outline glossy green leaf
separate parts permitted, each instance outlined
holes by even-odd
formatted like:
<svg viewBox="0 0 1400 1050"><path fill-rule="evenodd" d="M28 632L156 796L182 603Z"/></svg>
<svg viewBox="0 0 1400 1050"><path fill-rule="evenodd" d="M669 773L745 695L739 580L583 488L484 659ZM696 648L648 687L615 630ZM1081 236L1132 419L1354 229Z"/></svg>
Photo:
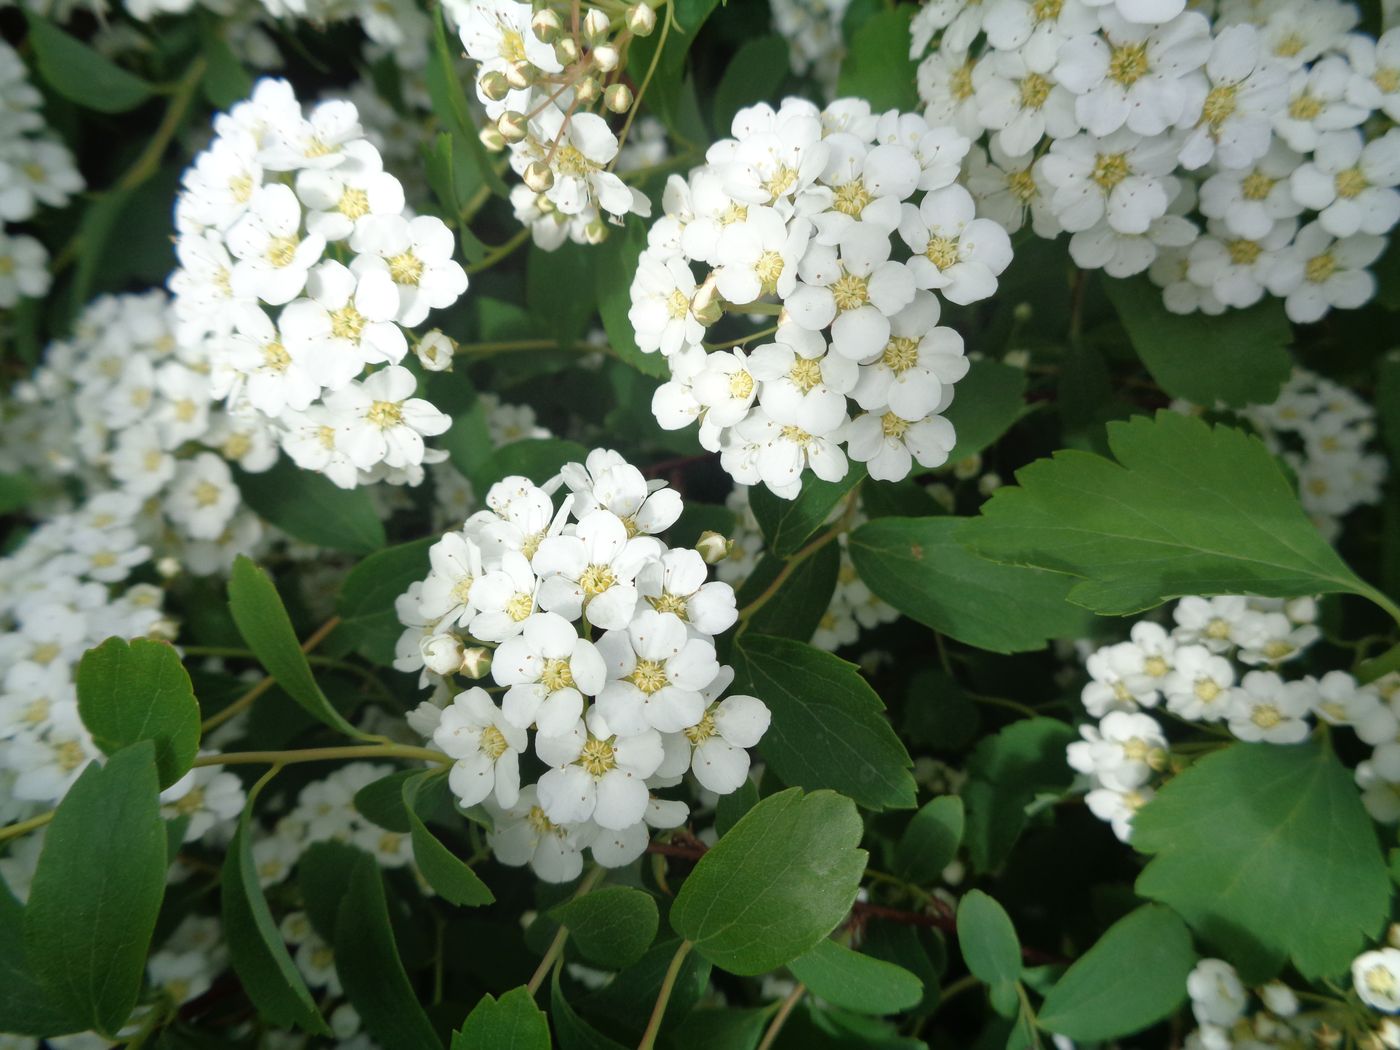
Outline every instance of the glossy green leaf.
<svg viewBox="0 0 1400 1050"><path fill-rule="evenodd" d="M794 977L805 984L812 993L833 1004L863 1014L881 1015L897 1013L914 1006L922 999L924 988L920 979L900 966L856 952L827 938L809 952L787 965Z"/></svg>
<svg viewBox="0 0 1400 1050"><path fill-rule="evenodd" d="M963 543L970 529L975 536L979 521L953 517L885 518L867 522L850 535L847 547L858 574L876 595L927 627L975 647L1003 653L1041 650L1050 639L1083 637L1094 617L1067 599L1076 581L1065 574L993 561L970 551Z"/></svg>
<svg viewBox="0 0 1400 1050"><path fill-rule="evenodd" d="M236 103L250 96L253 83L252 78L234 53L223 34L223 25L209 12L199 11L199 20L201 49L208 65L202 83L203 95L214 108L227 110Z"/></svg>
<svg viewBox="0 0 1400 1050"><path fill-rule="evenodd" d="M654 940L659 924L659 915L655 901L649 893L627 887L618 886L603 888L568 901L551 909L548 915L570 929L570 943L577 947L587 961L602 968L620 970L632 965L640 959Z"/></svg>
<svg viewBox="0 0 1400 1050"><path fill-rule="evenodd" d="M597 310L598 304L595 288L595 268L599 263L591 246L566 242L555 250L547 251L535 245L529 248L526 266L526 304L532 315L543 323L563 349L567 349L585 333Z"/></svg>
<svg viewBox="0 0 1400 1050"><path fill-rule="evenodd" d="M58 1035L82 1029L87 1019L77 1013L69 1014L53 1002L33 972L24 947L23 927L24 907L11 893L4 879L0 879L0 944L6 948L0 952L0 1032L35 1036Z"/></svg>
<svg viewBox="0 0 1400 1050"><path fill-rule="evenodd" d="M866 860L865 852L857 848L864 828L853 802L832 792L819 791L804 795L800 789L790 788L759 802L695 865L672 905L669 921L677 933L693 942L697 951L719 967L742 976L762 973L787 963L815 947L846 916L855 897Z"/></svg>
<svg viewBox="0 0 1400 1050"><path fill-rule="evenodd" d="M1173 1014L1186 998L1186 979L1197 960L1189 932L1179 916L1162 905L1144 905L1116 922L1051 988L1037 1014L1040 1026L1078 1041L1094 1042L1121 1037L1144 1029Z"/></svg>
<svg viewBox="0 0 1400 1050"><path fill-rule="evenodd" d="M502 994L498 999L489 994L483 995L452 1039L450 1050L550 1050L551 1042L547 1017L535 1004L533 995L523 986Z"/></svg>
<svg viewBox="0 0 1400 1050"><path fill-rule="evenodd" d="M434 113L443 126L462 138L469 148L474 161L484 181L494 194L503 198L509 196L509 191L500 175L495 169L480 140L462 84L456 72L452 56L454 45L449 43L442 14L433 15L433 44L428 53L424 77Z"/></svg>
<svg viewBox="0 0 1400 1050"><path fill-rule="evenodd" d="M265 572L245 556L239 555L235 562L228 585L230 611L241 635L267 671L275 678L280 688L310 714L328 726L350 736L363 739L368 737L356 729L332 706L317 683L275 586Z"/></svg>
<svg viewBox="0 0 1400 1050"><path fill-rule="evenodd" d="M395 654L395 646L404 629L395 612L394 601L414 583L426 577L430 568L428 552L436 537L430 537L378 551L357 564L345 578L337 602L337 611L341 618L337 631L352 639L355 651L380 667L391 667Z"/></svg>
<svg viewBox="0 0 1400 1050"><path fill-rule="evenodd" d="M658 12L657 26L649 36L638 40L632 45L627 66L644 74L655 58L655 71L644 99L647 107L654 112L672 132L682 130L685 59L701 28L720 0L676 0L672 6L674 25L668 33L663 33L662 12Z"/></svg>
<svg viewBox="0 0 1400 1050"><path fill-rule="evenodd" d="M944 868L955 859L963 834L965 817L963 800L955 794L935 798L923 806L908 823L896 846L896 869L906 878L918 884L932 883L939 878Z"/></svg>
<svg viewBox="0 0 1400 1050"><path fill-rule="evenodd" d="M1210 407L1219 401L1232 406L1272 403L1289 375L1294 361L1289 349L1294 337L1281 300L1270 297L1245 310L1230 309L1218 316L1172 313L1162 304L1162 291L1144 277L1127 280L1104 280L1104 287L1144 365L1167 394Z"/></svg>
<svg viewBox="0 0 1400 1050"><path fill-rule="evenodd" d="M139 740L149 740L154 745L159 784L162 789L178 781L189 769L197 753L200 736L200 711L189 677L176 650L169 644L143 638L128 641L113 637L85 653L77 668L76 678L79 712L96 745L108 756Z"/></svg>
<svg viewBox="0 0 1400 1050"><path fill-rule="evenodd" d="M356 792L353 799L354 808L364 818L377 826L398 834L408 834L411 827L403 792L405 782L422 774L422 769L407 769L389 773L367 784Z"/></svg>
<svg viewBox="0 0 1400 1050"><path fill-rule="evenodd" d="M415 861L422 875L438 894L450 903L460 906L478 906L492 903L494 896L490 890L463 860L446 847L426 826L419 811L423 801L422 794L428 787L432 773L421 773L402 782L402 797L408 821Z"/></svg>
<svg viewBox="0 0 1400 1050"><path fill-rule="evenodd" d="M949 455L949 461L954 462L982 451L997 441L1027 410L1025 399L1027 379L1025 370L984 358L972 362L967 375L956 384L953 402L942 414L955 426L956 445Z"/></svg>
<svg viewBox="0 0 1400 1050"><path fill-rule="evenodd" d="M366 554L379 550L387 543L384 528L368 488L342 489L323 476L300 468L284 457L270 470L258 473L236 472L239 490L250 507L260 515L292 536L307 543L351 553Z"/></svg>
<svg viewBox="0 0 1400 1050"><path fill-rule="evenodd" d="M90 764L65 795L48 827L23 918L23 951L27 964L52 1006L65 1017L79 1021L73 1028L91 1028L114 1037L135 1006L143 979L146 959L165 888L166 862L165 828L160 818L154 744L144 739L112 754L104 765Z"/></svg>
<svg viewBox="0 0 1400 1050"><path fill-rule="evenodd" d="M1021 975L1020 944L1012 921L999 903L982 891L973 889L963 896L958 905L956 920L958 939L965 963L974 976L992 988L1014 985Z"/></svg>
<svg viewBox="0 0 1400 1050"><path fill-rule="evenodd" d="M28 39L33 48L39 73L59 95L86 108L105 113L121 113L135 108L154 94L155 86L118 66L99 53L40 16L25 10L29 33Z"/></svg>
<svg viewBox="0 0 1400 1050"><path fill-rule="evenodd" d="M895 107L902 110L918 110L920 105L916 89L916 64L909 56L911 7L897 7L870 17L854 34L842 64L836 93L838 97L854 96L866 99L876 113Z"/></svg>
<svg viewBox="0 0 1400 1050"><path fill-rule="evenodd" d="M360 1016L365 1030L386 1050L427 1050L442 1046L403 967L390 923L382 879L375 859L366 853L356 860L345 895L340 903L334 944L336 969L348 999Z"/></svg>
<svg viewBox="0 0 1400 1050"><path fill-rule="evenodd" d="M1280 467L1257 438L1224 426L1211 426L1196 418L1163 411L1154 418L1140 417L1107 426L1114 460L1082 451L1062 451L1017 471L1017 485L1000 488L958 538L987 558L1066 573L1081 578L1069 591L1070 600L1104 614L1129 615L1182 595L1251 593L1276 598L1345 591L1377 597L1341 560L1304 513Z"/></svg>
<svg viewBox="0 0 1400 1050"><path fill-rule="evenodd" d="M764 535L770 551L781 558L787 558L796 553L819 531L850 491L866 477L865 467L853 463L846 476L838 482L825 482L813 475L805 477L800 494L794 500L786 500L773 494L765 486L755 486L750 491L750 505Z"/></svg>
<svg viewBox="0 0 1400 1050"><path fill-rule="evenodd" d="M1295 746L1237 743L1203 758L1172 779L1134 818L1133 846L1154 858L1136 881L1138 894L1170 905L1253 984L1274 975L1287 958L1308 978L1336 978L1385 922L1391 895L1384 858L1372 823L1358 796L1351 772L1340 763L1325 741L1315 739ZM1281 891L1287 894L1287 908L1279 905Z"/></svg>
<svg viewBox="0 0 1400 1050"><path fill-rule="evenodd" d="M297 861L296 869L297 883L305 910L313 928L327 944L334 944L339 903L347 891L352 870L362 851L346 843L328 840L311 843Z"/></svg>
<svg viewBox="0 0 1400 1050"><path fill-rule="evenodd" d="M912 808L915 803L915 785L910 771L913 762L884 714L884 704L854 666L832 654L794 640L744 633L733 653L737 674L745 689L764 701L772 713L772 722L760 745L761 753L783 783L808 788L830 788L840 791L867 809Z"/></svg>

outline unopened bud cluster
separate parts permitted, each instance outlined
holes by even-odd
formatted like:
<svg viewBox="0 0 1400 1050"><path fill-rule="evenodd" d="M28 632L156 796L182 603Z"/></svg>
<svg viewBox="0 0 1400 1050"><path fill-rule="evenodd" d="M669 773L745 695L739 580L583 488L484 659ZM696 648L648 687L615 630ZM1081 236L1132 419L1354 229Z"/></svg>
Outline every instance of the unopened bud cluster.
<svg viewBox="0 0 1400 1050"><path fill-rule="evenodd" d="M647 3L638 3L615 17L596 7L561 4L537 7L511 0L488 0L456 7L454 14L467 55L479 63L476 91L490 121L481 137L488 150L509 149L511 169L522 179L510 195L519 220L531 228L536 244L550 251L568 240L594 244L606 237L606 220L616 223L629 213L648 216L651 206L640 192L628 187L612 172L621 144L608 122L608 115L630 114L636 98L621 76L632 41L653 31L657 16Z"/></svg>

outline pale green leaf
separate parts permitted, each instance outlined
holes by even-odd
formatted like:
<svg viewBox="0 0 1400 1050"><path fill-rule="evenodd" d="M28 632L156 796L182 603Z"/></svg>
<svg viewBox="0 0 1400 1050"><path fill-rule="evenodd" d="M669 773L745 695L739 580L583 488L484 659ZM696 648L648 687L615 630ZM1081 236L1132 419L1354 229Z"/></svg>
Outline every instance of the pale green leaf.
<svg viewBox="0 0 1400 1050"><path fill-rule="evenodd" d="M973 975L993 989L1013 985L1021 976L1020 944L1012 921L999 903L982 891L974 889L962 897L958 906L956 920L958 940L965 962Z"/></svg>
<svg viewBox="0 0 1400 1050"><path fill-rule="evenodd" d="M446 847L428 828L421 817L422 793L429 789L431 773L422 773L403 782L402 795L409 826L415 861L422 875L438 894L450 903L461 906L477 906L491 903L495 898L490 890L463 860Z"/></svg>
<svg viewBox="0 0 1400 1050"><path fill-rule="evenodd" d="M910 7L898 7L870 17L853 36L842 64L836 94L840 96L855 96L866 100L876 113L892 108L915 110L919 109L914 61L910 57L910 22L913 12Z"/></svg>
<svg viewBox="0 0 1400 1050"><path fill-rule="evenodd" d="M156 89L152 84L118 66L96 51L38 15L26 10L29 33L28 40L33 48L39 72L47 83L61 96L84 107L106 113L120 113L133 109L152 96Z"/></svg>

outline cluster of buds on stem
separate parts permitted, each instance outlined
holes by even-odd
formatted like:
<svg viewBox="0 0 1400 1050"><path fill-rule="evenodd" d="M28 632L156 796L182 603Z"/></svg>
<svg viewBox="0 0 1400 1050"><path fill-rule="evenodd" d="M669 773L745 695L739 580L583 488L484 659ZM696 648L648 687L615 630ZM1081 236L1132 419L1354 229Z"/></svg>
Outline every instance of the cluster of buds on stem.
<svg viewBox="0 0 1400 1050"><path fill-rule="evenodd" d="M480 137L491 151L509 150L510 167L522 179L511 195L518 219L531 227L537 245L552 250L567 240L596 244L606 236L608 222L619 223L629 212L647 216L651 208L643 195L622 182L612 169L633 120L638 99L627 76L628 57L637 38L650 35L656 28L655 1L601 7L559 0L534 7L514 0L490 0L456 7L453 11L467 55L480 64L475 88L489 120ZM609 125L611 117L622 117L619 134Z"/></svg>

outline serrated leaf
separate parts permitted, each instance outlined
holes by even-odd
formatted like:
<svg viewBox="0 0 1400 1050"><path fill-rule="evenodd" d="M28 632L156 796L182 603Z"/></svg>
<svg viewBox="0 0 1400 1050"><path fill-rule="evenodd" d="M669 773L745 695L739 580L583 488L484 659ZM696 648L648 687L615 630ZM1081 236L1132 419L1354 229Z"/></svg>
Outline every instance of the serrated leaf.
<svg viewBox="0 0 1400 1050"><path fill-rule="evenodd" d="M791 787L759 802L701 859L686 880L670 910L670 923L677 933L693 942L697 952L721 968L746 977L776 968L809 951L845 917L854 901L866 860L865 852L857 848L864 828L853 802L830 791L804 793Z"/></svg>
<svg viewBox="0 0 1400 1050"><path fill-rule="evenodd" d="M154 743L144 740L116 752L102 765L90 763L65 795L48 827L23 916L23 950L28 966L55 1010L76 1021L72 1030L90 1028L111 1037L125 1024L139 996L148 951L164 893L166 869L165 828L160 818Z"/></svg>
<svg viewBox="0 0 1400 1050"><path fill-rule="evenodd" d="M450 903L461 906L477 906L493 903L494 897L490 890L463 860L446 847L428 828L422 819L418 808L422 805L422 793L428 786L431 773L421 773L403 782L402 795L408 821L415 861L422 875L438 894Z"/></svg>
<svg viewBox="0 0 1400 1050"><path fill-rule="evenodd" d="M745 633L735 647L734 661L739 680L769 707L773 720L759 747L781 782L806 788L830 788L840 791L867 809L913 808L916 788L911 773L912 761L884 714L884 705L853 664L806 644L787 639Z"/></svg>
<svg viewBox="0 0 1400 1050"><path fill-rule="evenodd" d="M1106 280L1103 285L1138 354L1152 376L1168 395L1208 406L1220 401L1232 406L1273 403L1292 369L1292 331L1280 300L1270 297L1245 310L1229 310L1218 316L1173 314L1164 307L1161 290L1144 277L1127 280Z"/></svg>
<svg viewBox="0 0 1400 1050"><path fill-rule="evenodd" d="M26 10L25 15L38 69L43 78L59 95L86 108L105 113L121 113L135 108L155 93L154 85L121 68L99 53L38 15Z"/></svg>
<svg viewBox="0 0 1400 1050"><path fill-rule="evenodd" d="M450 1050L549 1050L551 1043L547 1018L534 1002L533 996L524 986L505 993L498 999L489 994L483 995L452 1039Z"/></svg>
<svg viewBox="0 0 1400 1050"><path fill-rule="evenodd" d="M1183 595L1246 594L1280 598L1347 591L1384 602L1384 598L1356 577L1307 518L1277 463L1257 438L1225 426L1213 427L1196 418L1165 411L1108 425L1109 443L1116 460L1070 449L1017 471L1017 485L1000 488L958 538L977 552L998 561L1034 566L1082 578L1069 592L1070 600L1106 615L1130 615Z"/></svg>
<svg viewBox="0 0 1400 1050"><path fill-rule="evenodd" d="M881 1015L897 1013L916 1005L924 995L923 983L918 977L897 965L859 953L828 939L820 942L809 952L788 964L788 969L816 995L828 1002L862 1014Z"/></svg>
<svg viewBox="0 0 1400 1050"><path fill-rule="evenodd" d="M955 858L963 834L965 818L963 800L954 794L933 799L922 807L908 823L896 846L896 869L906 878L916 883L932 883Z"/></svg>
<svg viewBox="0 0 1400 1050"><path fill-rule="evenodd" d="M270 470L259 473L237 472L238 489L250 507L260 515L292 536L307 543L358 554L367 554L379 550L387 543L383 525L368 488L342 489L325 477L300 468L284 457Z"/></svg>
<svg viewBox="0 0 1400 1050"><path fill-rule="evenodd" d="M245 556L239 555L235 560L228 586L230 611L241 635L267 671L276 679L279 686L307 712L331 728L358 739L369 738L348 722L330 703L317 683L294 632L293 627L274 585L266 573Z"/></svg>
<svg viewBox="0 0 1400 1050"><path fill-rule="evenodd" d="M1167 907L1146 904L1116 922L1050 989L1037 1015L1040 1026L1078 1041L1094 1042L1125 1036L1146 1028L1171 1015L1186 998L1186 979L1197 960L1189 931L1179 917Z"/></svg>
<svg viewBox="0 0 1400 1050"><path fill-rule="evenodd" d="M909 54L911 8L900 7L871 16L854 34L841 67L837 90L837 96L854 96L866 99L877 113L891 108L914 110L920 108L916 89L916 66Z"/></svg>
<svg viewBox="0 0 1400 1050"><path fill-rule="evenodd" d="M973 889L963 896L958 905L956 920L958 939L965 962L973 975L993 989L1013 985L1021 976L1020 943L1011 920L1002 906L986 893Z"/></svg>
<svg viewBox="0 0 1400 1050"><path fill-rule="evenodd" d="M428 538L387 548L376 552L357 564L344 579L336 607L341 620L337 630L351 639L356 652L378 666L391 666L395 655L395 646L404 629L394 609L394 601L413 583L426 577L430 566L428 552L435 538Z"/></svg>
<svg viewBox="0 0 1400 1050"><path fill-rule="evenodd" d="M949 462L955 462L982 451L994 443L1026 412L1025 393L1027 381L1025 370L985 358L971 362L968 374L956 384L953 402L942 414L955 426L956 445L949 455Z"/></svg>
<svg viewBox="0 0 1400 1050"><path fill-rule="evenodd" d="M1005 653L1041 650L1050 639L1083 637L1093 619L1092 615L1067 600L1075 581L1062 573L996 562L968 550L964 543L969 527L976 528L980 520L949 517L900 518L886 517L867 522L850 535L847 547L858 574L877 596L924 625L974 647Z"/></svg>
<svg viewBox="0 0 1400 1050"><path fill-rule="evenodd" d="M604 887L556 906L549 913L551 917L570 929L570 940L591 964L611 970L625 969L640 960L654 940L659 924L659 915L655 901L649 893L627 887Z"/></svg>
<svg viewBox="0 0 1400 1050"><path fill-rule="evenodd" d="M866 477L865 467L853 463L846 476L838 482L826 482L812 475L804 479L799 495L794 500L786 500L773 494L765 486L756 486L750 490L750 505L764 535L769 549L780 558L787 558L798 552L818 531L850 491Z"/></svg>
<svg viewBox="0 0 1400 1050"><path fill-rule="evenodd" d="M393 934L380 871L374 858L362 853L353 868L346 892L340 903L334 945L336 970L348 999L360 1016L365 1030L386 1050L426 1050L442 1046L404 969Z"/></svg>
<svg viewBox="0 0 1400 1050"><path fill-rule="evenodd" d="M1237 743L1203 758L1175 777L1133 819L1133 846L1154 858L1136 881L1137 893L1172 906L1210 944L1238 967L1250 985L1274 975L1287 958L1308 978L1331 978L1343 973L1367 940L1385 924L1391 888L1375 829L1359 798L1352 776L1322 740L1291 746Z"/></svg>
<svg viewBox="0 0 1400 1050"><path fill-rule="evenodd" d="M84 654L77 668L76 679L79 712L96 745L108 756L142 739L153 743L160 788L172 785L188 771L198 751L200 735L200 710L188 675L176 650L169 644L139 637L129 642L114 636Z"/></svg>

